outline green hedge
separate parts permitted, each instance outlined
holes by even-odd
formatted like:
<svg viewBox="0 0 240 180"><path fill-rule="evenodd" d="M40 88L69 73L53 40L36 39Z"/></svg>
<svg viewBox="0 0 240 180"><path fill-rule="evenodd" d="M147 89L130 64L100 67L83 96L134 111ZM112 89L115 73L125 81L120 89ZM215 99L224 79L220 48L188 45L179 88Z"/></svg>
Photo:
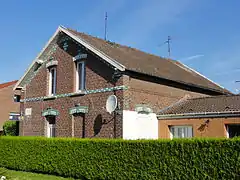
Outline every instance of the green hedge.
<svg viewBox="0 0 240 180"><path fill-rule="evenodd" d="M16 121L6 121L3 126L4 135L9 136L17 136L18 134L18 122Z"/></svg>
<svg viewBox="0 0 240 180"><path fill-rule="evenodd" d="M11 169L52 174L85 179L181 179L236 179L240 178L240 139L203 139L181 140L139 140L135 141L111 140L67 139L51 138L51 139L36 137L0 137L0 166Z"/></svg>

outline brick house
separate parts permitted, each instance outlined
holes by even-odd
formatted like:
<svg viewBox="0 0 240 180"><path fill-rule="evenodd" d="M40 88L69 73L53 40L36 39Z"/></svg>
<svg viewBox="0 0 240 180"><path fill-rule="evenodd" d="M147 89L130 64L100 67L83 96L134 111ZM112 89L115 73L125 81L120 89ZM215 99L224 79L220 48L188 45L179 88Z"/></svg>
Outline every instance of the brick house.
<svg viewBox="0 0 240 180"><path fill-rule="evenodd" d="M158 114L159 124L159 138L174 138L207 137L229 137L240 136L240 95L232 95L228 96L224 96L204 97L198 98L188 99L181 101L170 107L163 110Z"/></svg>
<svg viewBox="0 0 240 180"><path fill-rule="evenodd" d="M180 99L188 97L194 97L211 96L227 94L231 94L230 92L193 70L174 60L166 59L140 51L139 50L107 41L69 29L60 26L17 84L14 89L21 92L21 108L22 120L20 123L20 134L24 136L53 136L76 137L89 137L122 138L126 139L147 138L158 138L158 123L155 112L176 102ZM112 114L106 113L106 100L111 95L115 95L118 101L116 110Z"/></svg>
<svg viewBox="0 0 240 180"><path fill-rule="evenodd" d="M2 134L3 130L4 121L5 123L8 119L9 121L11 116L13 118L10 120L18 120L16 119L12 119L16 116L18 119L19 115L19 112L20 104L14 101L14 93L13 88L17 82L18 81L11 81L13 82L9 82L1 84L0 85L0 122L0 134Z"/></svg>

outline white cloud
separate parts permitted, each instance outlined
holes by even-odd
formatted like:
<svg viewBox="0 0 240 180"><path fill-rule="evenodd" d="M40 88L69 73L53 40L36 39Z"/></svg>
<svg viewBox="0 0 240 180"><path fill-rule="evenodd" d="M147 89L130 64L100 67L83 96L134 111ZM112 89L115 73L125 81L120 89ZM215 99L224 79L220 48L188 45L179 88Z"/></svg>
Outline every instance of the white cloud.
<svg viewBox="0 0 240 180"><path fill-rule="evenodd" d="M205 55L193 55L195 56L190 56L186 58L184 58L180 61L186 62L190 60L200 58L204 56Z"/></svg>

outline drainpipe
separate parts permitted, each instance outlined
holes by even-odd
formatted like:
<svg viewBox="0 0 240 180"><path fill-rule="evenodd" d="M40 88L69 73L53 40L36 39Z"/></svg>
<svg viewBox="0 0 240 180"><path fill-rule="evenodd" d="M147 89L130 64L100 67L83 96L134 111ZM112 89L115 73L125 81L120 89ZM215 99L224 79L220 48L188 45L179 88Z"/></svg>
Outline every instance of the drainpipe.
<svg viewBox="0 0 240 180"><path fill-rule="evenodd" d="M115 88L117 84L117 82L122 75L120 71L116 68L115 67L114 72L112 76L112 78L114 85ZM116 128L117 113L115 109L114 114L114 138L117 138L117 134L116 132L117 126ZM116 96L116 90L113 91L115 96ZM117 107L118 109L118 106Z"/></svg>

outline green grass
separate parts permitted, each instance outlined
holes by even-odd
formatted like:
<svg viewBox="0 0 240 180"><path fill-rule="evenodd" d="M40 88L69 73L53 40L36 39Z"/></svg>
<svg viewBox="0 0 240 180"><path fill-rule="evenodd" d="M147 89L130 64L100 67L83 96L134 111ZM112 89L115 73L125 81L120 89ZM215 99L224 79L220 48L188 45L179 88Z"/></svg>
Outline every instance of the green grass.
<svg viewBox="0 0 240 180"><path fill-rule="evenodd" d="M6 180L46 180L71 180L73 179L67 178L65 178L51 175L41 174L26 172L10 170L5 168L0 168L0 179L2 175L6 177Z"/></svg>

